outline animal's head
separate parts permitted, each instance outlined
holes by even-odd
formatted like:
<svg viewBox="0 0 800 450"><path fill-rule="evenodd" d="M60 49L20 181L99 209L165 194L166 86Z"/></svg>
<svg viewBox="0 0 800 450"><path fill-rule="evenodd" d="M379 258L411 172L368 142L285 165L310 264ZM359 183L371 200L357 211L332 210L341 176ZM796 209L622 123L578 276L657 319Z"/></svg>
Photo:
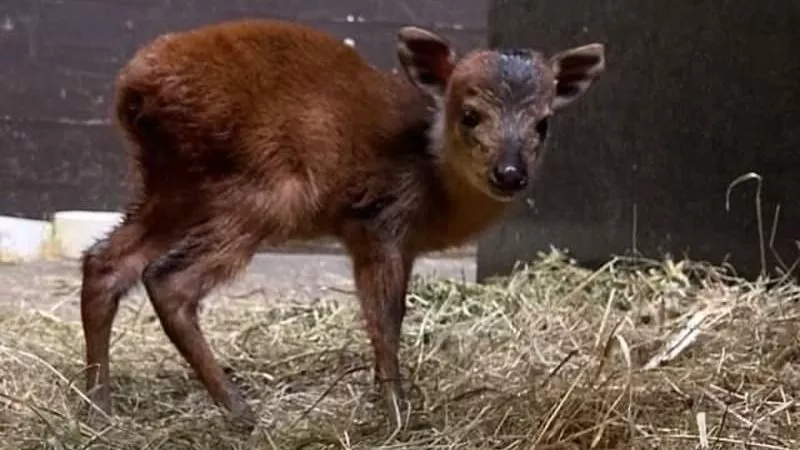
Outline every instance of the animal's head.
<svg viewBox="0 0 800 450"><path fill-rule="evenodd" d="M459 58L448 42L443 37L418 27L404 27L398 33L397 50L400 63L410 81L436 100L439 110L432 132L445 163L450 164L475 187L498 200L508 201L525 188L541 154L548 131L548 122L554 113L583 95L605 68L604 45L595 43L567 50L548 57L529 49L507 52L492 50L476 50Z"/></svg>

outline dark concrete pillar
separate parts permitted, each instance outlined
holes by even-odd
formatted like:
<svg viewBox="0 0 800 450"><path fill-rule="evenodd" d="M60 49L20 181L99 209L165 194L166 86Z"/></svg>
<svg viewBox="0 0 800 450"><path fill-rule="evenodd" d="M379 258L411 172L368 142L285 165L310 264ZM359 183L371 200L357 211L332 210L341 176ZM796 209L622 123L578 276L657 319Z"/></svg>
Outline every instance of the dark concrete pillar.
<svg viewBox="0 0 800 450"><path fill-rule="evenodd" d="M563 112L555 122L541 178L530 189L533 206L521 204L510 218L478 243L478 278L507 272L516 261L529 259L552 246L568 249L577 259L591 266L633 249L656 258L666 253L719 263L729 260L741 274L754 275L762 269L755 202L756 182L750 181L733 188L729 212L725 207L728 184L744 173L755 172L764 177L761 198L765 240L769 240L774 228L773 249L765 242L768 271L780 265L776 253L789 266L800 256L796 242L800 237L800 21L800 2L794 0L759 2L744 0L709 0L701 2L644 2L633 0L493 0L490 12L489 43L494 47L532 46L550 52L599 40L607 45L608 73L580 101Z"/></svg>

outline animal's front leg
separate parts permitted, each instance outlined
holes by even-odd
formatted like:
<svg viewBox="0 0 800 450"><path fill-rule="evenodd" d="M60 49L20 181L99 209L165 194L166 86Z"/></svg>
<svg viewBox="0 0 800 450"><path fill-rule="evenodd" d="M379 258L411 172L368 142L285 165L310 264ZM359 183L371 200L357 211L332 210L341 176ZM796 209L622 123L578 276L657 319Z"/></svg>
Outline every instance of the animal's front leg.
<svg viewBox="0 0 800 450"><path fill-rule="evenodd" d="M413 256L403 253L398 247L385 243L371 243L351 247L355 282L368 334L373 348L375 360L375 377L381 388L393 426L398 429L404 424L407 407L404 391L401 382L398 352L401 336L402 325L406 309L405 299L408 283L414 260Z"/></svg>

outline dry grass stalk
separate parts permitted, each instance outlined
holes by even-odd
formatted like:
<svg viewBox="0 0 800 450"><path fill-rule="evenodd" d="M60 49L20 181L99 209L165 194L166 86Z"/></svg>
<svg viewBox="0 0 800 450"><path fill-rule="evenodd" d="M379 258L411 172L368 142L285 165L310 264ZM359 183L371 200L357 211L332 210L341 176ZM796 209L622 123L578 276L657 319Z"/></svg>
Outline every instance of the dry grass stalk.
<svg viewBox="0 0 800 450"><path fill-rule="evenodd" d="M93 431L79 421L82 350L79 324L32 311L2 317L0 344L0 448L17 449L399 449L800 449L800 379L797 323L800 316L800 287L789 282L774 286L731 279L718 269L695 263L613 261L594 273L576 267L558 253L551 253L511 276L484 286L418 279L409 298L410 308L403 351L414 409L413 428L388 440L380 407L372 405L371 357L354 302L324 301L266 309L221 309L204 315L204 325L218 353L230 365L260 415L261 425L252 437L239 436L216 409L159 328L144 300L130 301L117 326L112 364L116 412L113 428Z"/></svg>

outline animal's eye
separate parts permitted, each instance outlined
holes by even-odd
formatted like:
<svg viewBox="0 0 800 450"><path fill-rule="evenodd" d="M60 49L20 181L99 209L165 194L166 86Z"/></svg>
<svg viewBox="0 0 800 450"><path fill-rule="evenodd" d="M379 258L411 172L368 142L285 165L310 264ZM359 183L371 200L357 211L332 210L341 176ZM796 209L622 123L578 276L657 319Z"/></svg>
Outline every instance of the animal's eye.
<svg viewBox="0 0 800 450"><path fill-rule="evenodd" d="M476 127L481 121L481 117L479 113L475 110L471 108L466 108L462 113L461 119L460 121L462 126L469 129Z"/></svg>
<svg viewBox="0 0 800 450"><path fill-rule="evenodd" d="M543 141L547 137L548 129L548 118L545 118L541 120L536 124L536 131L539 135L540 140Z"/></svg>

